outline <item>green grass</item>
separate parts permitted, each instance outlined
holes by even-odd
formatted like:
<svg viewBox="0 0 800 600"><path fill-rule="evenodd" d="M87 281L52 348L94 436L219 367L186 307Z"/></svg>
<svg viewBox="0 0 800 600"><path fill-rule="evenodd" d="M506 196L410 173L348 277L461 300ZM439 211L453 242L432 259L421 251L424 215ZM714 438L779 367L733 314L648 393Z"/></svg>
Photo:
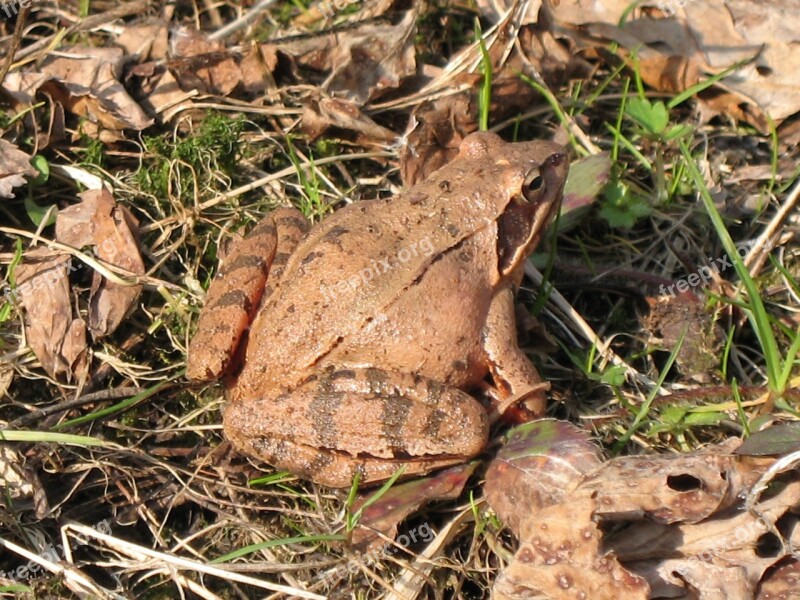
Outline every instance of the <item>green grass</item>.
<svg viewBox="0 0 800 600"><path fill-rule="evenodd" d="M137 172L134 179L144 192L158 198L167 198L177 195L179 199L189 202L198 195L203 196L228 186L238 169L238 164L242 157L243 147L241 138L244 128L244 118L232 118L224 114L211 112L199 125L197 131L184 136L173 137L169 134L146 136L143 141L144 151L141 168Z"/></svg>

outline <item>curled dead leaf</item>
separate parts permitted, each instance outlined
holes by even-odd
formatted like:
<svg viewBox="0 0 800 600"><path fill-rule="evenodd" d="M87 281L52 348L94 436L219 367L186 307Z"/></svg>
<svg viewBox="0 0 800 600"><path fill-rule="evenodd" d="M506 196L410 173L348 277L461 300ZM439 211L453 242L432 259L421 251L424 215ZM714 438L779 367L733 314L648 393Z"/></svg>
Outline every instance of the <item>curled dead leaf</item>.
<svg viewBox="0 0 800 600"><path fill-rule="evenodd" d="M14 293L21 301L25 309L24 319L27 341L48 375L57 380L69 382L83 379L88 369L85 322L79 317L73 317L69 279L69 272L74 269L68 256L41 248L37 248L25 254L23 261L16 269L17 286Z"/></svg>
<svg viewBox="0 0 800 600"><path fill-rule="evenodd" d="M139 225L128 209L116 203L111 193L104 189L84 191L80 196L82 201L59 212L56 224L56 238L63 243L79 248L90 246L94 248L98 257L135 275L144 275L144 266L134 234ZM108 280L99 273L94 271L90 294L89 327L94 338L98 339L115 331L136 301L142 289L142 285L124 285Z"/></svg>
<svg viewBox="0 0 800 600"><path fill-rule="evenodd" d="M351 543L358 552L366 552L385 542L379 533L393 540L396 535L398 524L425 504L434 500L438 501L459 498L468 480L478 465L477 461L446 469L428 476L395 485L374 502L364 509L358 528L354 530ZM360 494L353 507L353 511L357 511L375 492L371 490Z"/></svg>
<svg viewBox="0 0 800 600"><path fill-rule="evenodd" d="M14 197L13 189L26 184L25 176L35 176L37 172L30 164L30 156L20 150L12 143L0 138L0 197L10 198Z"/></svg>
<svg viewBox="0 0 800 600"><path fill-rule="evenodd" d="M174 59L170 63L170 69L184 90L197 89L205 92L227 96L241 83L243 76L241 69L232 55L220 41L210 40L205 33L186 27L177 27L170 34L170 56Z"/></svg>
<svg viewBox="0 0 800 600"><path fill-rule="evenodd" d="M742 500L776 459L734 455L737 439L683 455L621 457L610 460L570 483L570 488L545 495L534 484L550 479L547 470L554 470L557 478L563 470L558 461L538 460L538 468L521 469L516 479L487 476L487 496L494 507L497 498L515 498L502 509L521 540L514 560L497 580L492 598L664 598L752 598L778 565L792 560L791 548L800 541L800 474L793 470L783 473L780 485L774 485L751 513ZM523 436L515 439L515 449L499 456L489 470L501 471L527 455L537 455L524 446L547 448L548 454L558 450L558 436L545 446ZM786 581L776 578L775 589L783 589ZM788 579L797 575L788 567ZM566 447L575 442L566 437ZM530 499L523 495L531 489Z"/></svg>
<svg viewBox="0 0 800 600"><path fill-rule="evenodd" d="M594 470L601 464L600 451L587 434L568 422L548 419L523 424L509 431L508 438L487 470L484 490L490 506L511 529L517 531L531 511L559 502L572 487L581 480L582 476Z"/></svg>
<svg viewBox="0 0 800 600"><path fill-rule="evenodd" d="M153 123L137 103L133 100L118 79L125 59L124 50L117 48L79 47L75 46L45 57L39 66L40 72L19 72L9 73L3 83L3 90L20 104L33 105L36 94L40 92L48 95L67 110L85 119L94 126L113 131L128 129L141 130Z"/></svg>
<svg viewBox="0 0 800 600"><path fill-rule="evenodd" d="M330 96L350 100L359 107L395 89L406 79L416 73L416 54L414 42L418 12L416 8L404 12L395 24L384 21L358 23L355 27L292 40L270 42L277 48L278 53L288 58L297 66L309 68L326 75L322 88Z"/></svg>
<svg viewBox="0 0 800 600"><path fill-rule="evenodd" d="M330 128L335 128L356 133L356 140L359 144L370 145L384 145L396 143L398 137L395 133L377 124L373 120L366 116L356 104L348 100L324 97L309 100L304 107L302 122L303 130L313 139L318 137Z"/></svg>

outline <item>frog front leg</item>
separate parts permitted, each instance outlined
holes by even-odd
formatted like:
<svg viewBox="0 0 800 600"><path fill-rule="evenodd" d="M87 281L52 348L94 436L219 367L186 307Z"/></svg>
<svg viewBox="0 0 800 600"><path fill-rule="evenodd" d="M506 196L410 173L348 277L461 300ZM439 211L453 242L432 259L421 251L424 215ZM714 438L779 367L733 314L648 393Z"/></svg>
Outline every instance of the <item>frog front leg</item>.
<svg viewBox="0 0 800 600"><path fill-rule="evenodd" d="M549 384L545 383L530 360L518 346L517 341L516 321L513 289L510 286L497 291L491 303L483 332L483 345L494 383L500 395L497 411L501 416L508 406L521 401L537 417L542 416L546 407L546 398L545 391L549 388Z"/></svg>
<svg viewBox="0 0 800 600"><path fill-rule="evenodd" d="M331 487L348 487L359 472L361 483L373 483L388 479L404 464L404 475L422 474L437 468L460 463L482 451L488 439L488 417L484 408L473 398L460 390L423 377L371 368L342 368L315 375L291 392L255 399L233 398L224 414L224 428L227 436L239 451L256 456L277 467Z"/></svg>
<svg viewBox="0 0 800 600"><path fill-rule="evenodd" d="M187 366L187 378L195 380L213 379L227 373L242 339L263 299L271 293L271 286L267 285L267 280L279 281L287 260L308 228L308 222L297 209L281 208L270 213L234 248L208 289L206 300L198 321L197 332L189 344Z"/></svg>

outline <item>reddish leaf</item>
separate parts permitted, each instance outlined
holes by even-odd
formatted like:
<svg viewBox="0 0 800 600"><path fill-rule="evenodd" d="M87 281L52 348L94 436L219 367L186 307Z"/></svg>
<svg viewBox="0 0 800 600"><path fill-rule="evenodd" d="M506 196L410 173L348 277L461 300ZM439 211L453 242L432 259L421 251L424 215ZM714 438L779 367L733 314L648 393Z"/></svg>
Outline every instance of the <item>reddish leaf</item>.
<svg viewBox="0 0 800 600"><path fill-rule="evenodd" d="M353 532L352 543L357 550L365 552L377 544L382 544L382 539L372 530L376 530L393 539L399 523L426 503L435 500L444 500L457 498L461 493L467 481L477 466L477 461L447 469L426 477L402 483L391 488L378 500L364 510L360 523L364 527L359 527ZM360 495L353 508L355 510L372 496L374 490Z"/></svg>

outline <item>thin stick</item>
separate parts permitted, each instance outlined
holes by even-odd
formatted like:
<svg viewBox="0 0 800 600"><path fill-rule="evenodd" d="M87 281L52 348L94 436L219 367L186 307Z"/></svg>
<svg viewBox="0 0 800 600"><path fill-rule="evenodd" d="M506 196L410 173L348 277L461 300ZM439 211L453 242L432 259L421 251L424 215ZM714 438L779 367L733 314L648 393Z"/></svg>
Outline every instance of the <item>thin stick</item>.
<svg viewBox="0 0 800 600"><path fill-rule="evenodd" d="M212 33L208 37L212 40L217 40L222 39L245 27L255 20L258 15L266 10L270 6L277 0L261 0L240 17L234 21Z"/></svg>

